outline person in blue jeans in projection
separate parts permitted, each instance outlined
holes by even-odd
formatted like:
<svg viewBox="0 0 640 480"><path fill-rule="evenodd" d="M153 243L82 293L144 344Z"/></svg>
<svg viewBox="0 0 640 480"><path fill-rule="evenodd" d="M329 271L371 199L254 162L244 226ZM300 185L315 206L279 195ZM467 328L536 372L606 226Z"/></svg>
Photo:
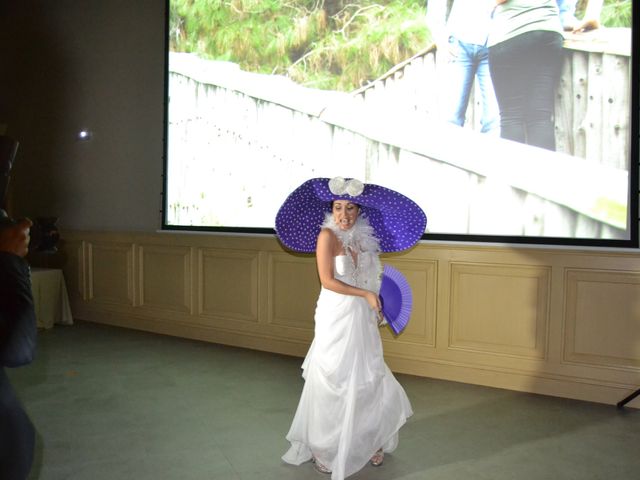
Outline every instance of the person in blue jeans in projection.
<svg viewBox="0 0 640 480"><path fill-rule="evenodd" d="M440 55L447 55L446 61L439 60L439 68L444 69L443 85L444 91L441 109L444 119L456 125L464 126L467 109L474 82L477 78L481 98L482 110L480 121L481 132L499 135L499 110L489 70L487 41L492 11L495 5L495 0L454 0L447 18L447 0L429 0L427 7L427 24L433 34Z"/></svg>

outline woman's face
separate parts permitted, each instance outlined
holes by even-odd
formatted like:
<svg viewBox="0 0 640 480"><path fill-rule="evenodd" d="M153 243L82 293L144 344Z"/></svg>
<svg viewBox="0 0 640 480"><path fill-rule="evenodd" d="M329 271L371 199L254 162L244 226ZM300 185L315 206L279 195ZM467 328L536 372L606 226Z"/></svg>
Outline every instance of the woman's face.
<svg viewBox="0 0 640 480"><path fill-rule="evenodd" d="M332 212L334 220L340 229L347 230L351 228L356 222L360 210L358 205L347 200L333 200Z"/></svg>

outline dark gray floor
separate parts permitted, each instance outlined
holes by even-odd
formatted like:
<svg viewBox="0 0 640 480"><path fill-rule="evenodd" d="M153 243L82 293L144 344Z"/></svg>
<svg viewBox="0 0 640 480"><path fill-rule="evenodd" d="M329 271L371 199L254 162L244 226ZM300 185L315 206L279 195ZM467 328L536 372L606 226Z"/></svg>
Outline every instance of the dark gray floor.
<svg viewBox="0 0 640 480"><path fill-rule="evenodd" d="M75 325L40 332L38 360L32 365L8 372L39 432L36 464L31 479L125 480L188 479L252 480L326 479L308 464L296 468L282 463L280 457L287 448L286 435L302 388L300 359L79 322ZM349 479L423 480L640 479L640 411L521 393L402 375L397 375L412 402L415 414L401 431L399 447L379 469L369 466Z"/></svg>

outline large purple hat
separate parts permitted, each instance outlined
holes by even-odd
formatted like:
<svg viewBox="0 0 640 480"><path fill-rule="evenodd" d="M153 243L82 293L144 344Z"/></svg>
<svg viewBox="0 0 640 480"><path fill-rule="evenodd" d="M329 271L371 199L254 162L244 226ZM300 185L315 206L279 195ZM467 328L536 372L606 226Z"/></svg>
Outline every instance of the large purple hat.
<svg viewBox="0 0 640 480"><path fill-rule="evenodd" d="M422 209L411 199L391 189L373 184L365 184L355 179L344 179L340 177L330 178L314 178L305 182L290 194L280 208L276 216L275 227L276 233L283 245L292 250L299 252L310 253L315 251L317 239L327 213L331 212L331 201L336 200L347 200L359 205L361 209L361 215L367 218L374 231L383 252L393 252L405 250L415 245L425 231L427 218Z"/></svg>

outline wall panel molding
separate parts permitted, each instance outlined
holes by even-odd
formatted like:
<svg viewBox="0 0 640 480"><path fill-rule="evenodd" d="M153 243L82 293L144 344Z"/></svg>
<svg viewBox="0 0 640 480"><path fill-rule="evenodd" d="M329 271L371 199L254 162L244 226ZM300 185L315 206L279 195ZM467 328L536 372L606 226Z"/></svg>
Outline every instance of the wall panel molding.
<svg viewBox="0 0 640 480"><path fill-rule="evenodd" d="M449 348L472 351L541 359L546 357L547 347L547 333L549 314L550 268L545 267L518 265L464 263L451 263Z"/></svg>
<svg viewBox="0 0 640 480"><path fill-rule="evenodd" d="M412 285L414 308L408 328L396 338L385 326L381 331L387 364L397 372L613 404L640 386L640 255L628 252L516 247L510 246L421 243L409 251L383 255L382 260L402 271ZM320 288L313 256L285 252L273 236L196 235L185 233L74 232L66 232L62 246L73 312L74 318L289 355L304 356L313 337L315 305ZM638 399L629 405L640 406Z"/></svg>
<svg viewBox="0 0 640 480"><path fill-rule="evenodd" d="M602 367L615 367L640 371L640 272L632 272L579 269L566 269L566 309L564 354L563 358L565 362Z"/></svg>
<svg viewBox="0 0 640 480"><path fill-rule="evenodd" d="M138 302L139 307L158 310L185 313L193 313L191 298L192 292L191 262L192 250L188 247L173 247L161 245L138 245L138 283L139 287Z"/></svg>
<svg viewBox="0 0 640 480"><path fill-rule="evenodd" d="M291 327L296 329L313 330L314 326L314 315L316 303L321 287L317 273L315 258L311 256L293 255L283 252L281 253L271 253L268 258L268 295L269 301L268 306L267 323L275 327Z"/></svg>
<svg viewBox="0 0 640 480"><path fill-rule="evenodd" d="M128 244L116 242L86 242L85 253L87 257L86 267L87 289L87 300L94 302L109 304L116 306L133 306L135 301L134 292L134 253L133 244Z"/></svg>
<svg viewBox="0 0 640 480"><path fill-rule="evenodd" d="M258 258L260 254L256 251L229 250L223 249L203 248L198 250L197 315L201 318L207 318L214 323L225 323L229 321L237 321L258 323L259 273Z"/></svg>

